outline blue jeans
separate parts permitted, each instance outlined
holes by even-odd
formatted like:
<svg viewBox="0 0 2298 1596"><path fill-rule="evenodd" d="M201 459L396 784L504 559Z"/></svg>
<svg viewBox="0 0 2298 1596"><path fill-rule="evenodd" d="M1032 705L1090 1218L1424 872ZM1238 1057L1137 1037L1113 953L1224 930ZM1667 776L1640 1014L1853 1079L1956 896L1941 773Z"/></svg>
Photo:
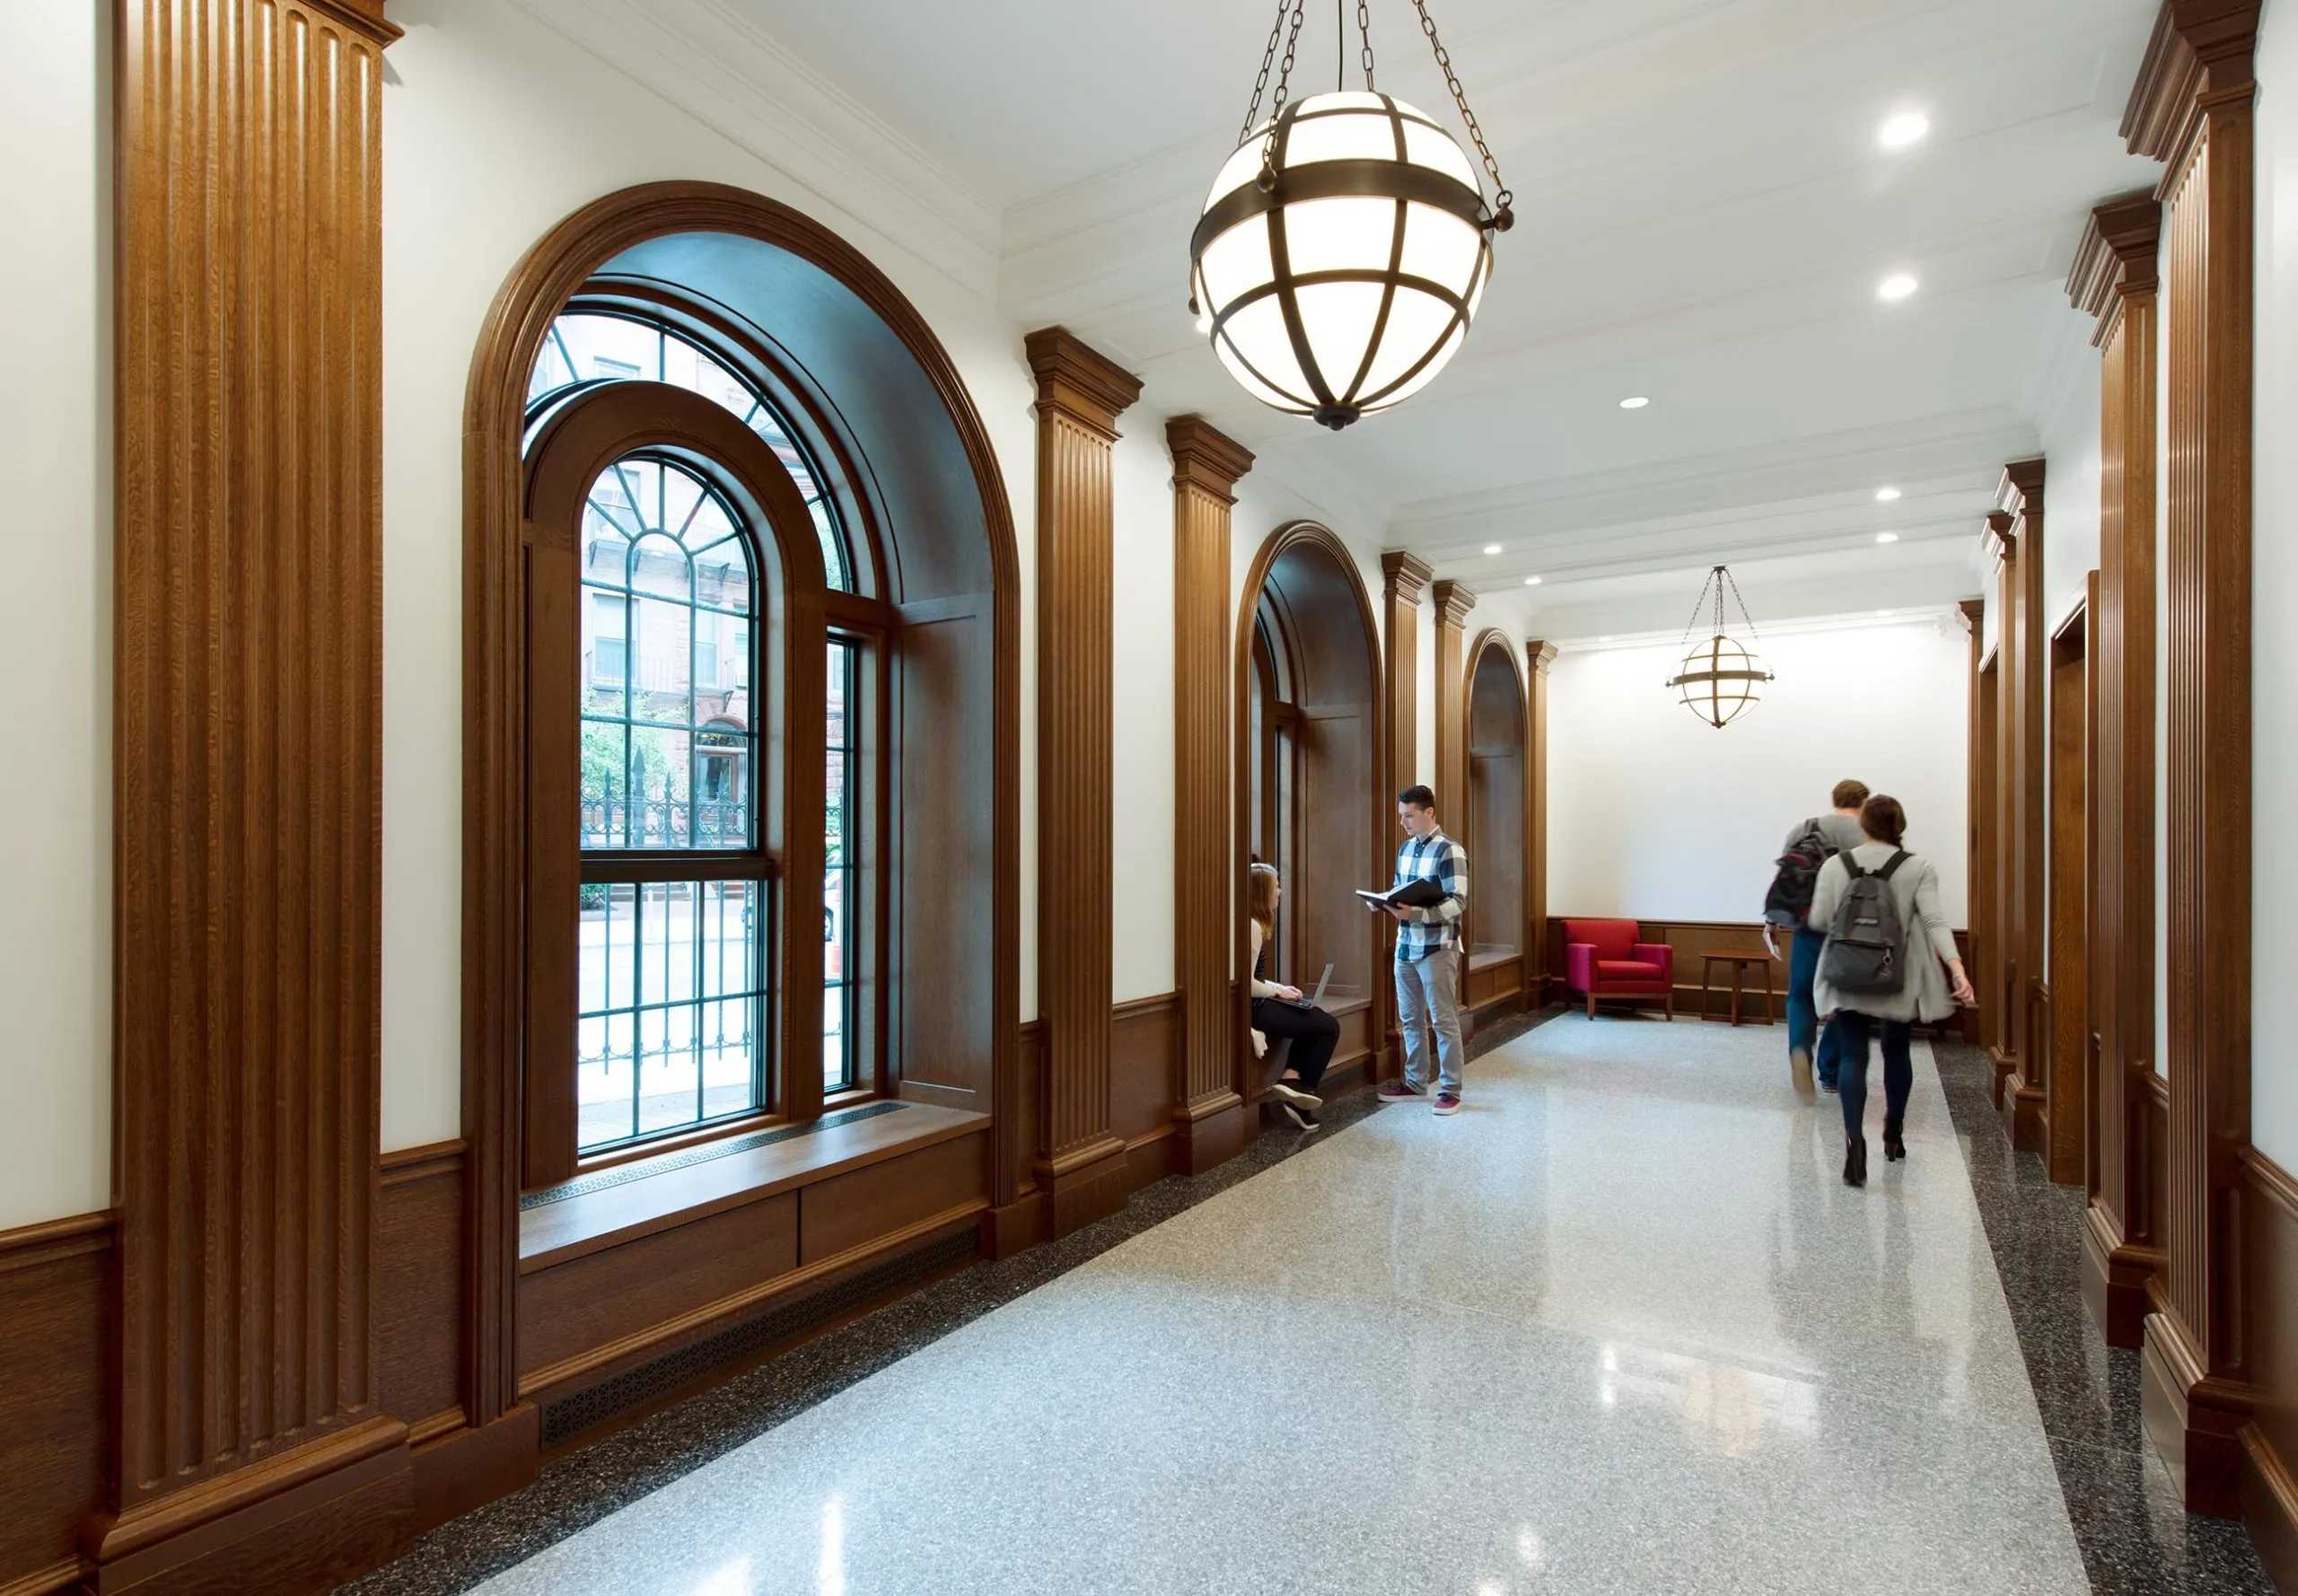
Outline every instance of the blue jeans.
<svg viewBox="0 0 2298 1596"><path fill-rule="evenodd" d="M1847 1010L1834 1015L1831 1030L1840 1032L1843 1055L1839 1083L1843 1117L1847 1138L1862 1139L1871 1035L1880 1032L1886 1101L1884 1135L1899 1133L1912 1086L1910 1022L1881 1020Z"/></svg>
<svg viewBox="0 0 2298 1596"><path fill-rule="evenodd" d="M1417 960L1397 960L1394 964L1399 1024L1404 1046L1403 1077L1407 1086L1422 1087L1427 1084L1432 1049L1435 1056L1437 1092L1457 1093L1460 1091L1463 1048L1456 987L1458 957L1454 948L1443 947Z"/></svg>
<svg viewBox="0 0 2298 1596"><path fill-rule="evenodd" d="M1823 934L1800 926L1794 930L1790 965L1788 1001L1789 1042L1791 1051L1812 1052L1818 1078L1822 1087L1837 1084L1842 1046L1838 1025L1832 1021L1823 1027L1819 1023L1814 999L1814 984L1825 938Z"/></svg>

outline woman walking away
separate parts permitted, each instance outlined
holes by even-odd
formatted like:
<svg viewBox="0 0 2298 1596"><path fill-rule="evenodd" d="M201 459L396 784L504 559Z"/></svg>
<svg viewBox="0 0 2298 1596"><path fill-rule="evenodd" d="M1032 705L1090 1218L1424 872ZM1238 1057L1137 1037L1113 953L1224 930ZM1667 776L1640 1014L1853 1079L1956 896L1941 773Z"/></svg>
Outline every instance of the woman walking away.
<svg viewBox="0 0 2298 1596"><path fill-rule="evenodd" d="M1289 1039L1291 1046L1284 1075L1271 1088L1289 1118L1305 1132L1320 1128L1315 1114L1322 1101L1314 1093L1338 1043L1340 1030L1335 1017L1308 1001L1299 988L1266 980L1268 948L1283 887L1274 866L1256 861L1249 869L1249 904L1251 925L1251 1020L1255 1054L1265 1057L1269 1039Z"/></svg>
<svg viewBox="0 0 2298 1596"><path fill-rule="evenodd" d="M1815 1005L1821 1017L1832 1014L1841 1038L1838 1079L1846 1143L1843 1180L1855 1188L1866 1183L1866 1149L1864 1121L1870 1042L1879 1032L1884 1067L1885 1110L1882 1142L1888 1161L1906 1158L1902 1127L1912 1082L1910 1024L1942 1021L1975 998L1939 901L1936 869L1926 860L1903 849L1906 814L1897 800L1881 794L1868 798L1858 813L1865 841L1829 859L1820 873L1809 917L1810 927L1827 935L1815 985Z"/></svg>

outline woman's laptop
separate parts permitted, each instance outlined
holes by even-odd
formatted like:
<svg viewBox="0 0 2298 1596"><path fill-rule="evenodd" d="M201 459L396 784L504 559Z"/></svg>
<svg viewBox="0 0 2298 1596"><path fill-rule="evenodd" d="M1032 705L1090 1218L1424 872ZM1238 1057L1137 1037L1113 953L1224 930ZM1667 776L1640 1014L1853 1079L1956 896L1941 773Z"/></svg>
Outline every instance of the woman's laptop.
<svg viewBox="0 0 2298 1596"><path fill-rule="evenodd" d="M1310 1008L1320 1006L1327 990L1331 975L1336 967L1333 962L1328 962L1313 993L1299 1000L1293 1000L1296 1007Z"/></svg>

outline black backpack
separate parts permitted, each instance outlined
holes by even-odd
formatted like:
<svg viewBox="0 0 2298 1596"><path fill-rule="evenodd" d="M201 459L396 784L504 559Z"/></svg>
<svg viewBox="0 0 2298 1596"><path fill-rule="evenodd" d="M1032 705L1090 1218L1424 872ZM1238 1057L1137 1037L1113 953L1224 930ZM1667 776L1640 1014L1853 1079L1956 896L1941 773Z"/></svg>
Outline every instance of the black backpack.
<svg viewBox="0 0 2298 1596"><path fill-rule="evenodd" d="M1879 871L1864 872L1846 852L1840 857L1851 880L1834 916L1820 966L1819 978L1839 993L1883 996L1899 993L1905 984L1907 965L1905 931L1889 882L1908 854L1898 849Z"/></svg>
<svg viewBox="0 0 2298 1596"><path fill-rule="evenodd" d="M1772 925L1804 927L1814 895L1818 873L1827 859L1838 851L1815 819L1810 820L1789 850L1779 857L1776 873L1765 899L1764 919Z"/></svg>

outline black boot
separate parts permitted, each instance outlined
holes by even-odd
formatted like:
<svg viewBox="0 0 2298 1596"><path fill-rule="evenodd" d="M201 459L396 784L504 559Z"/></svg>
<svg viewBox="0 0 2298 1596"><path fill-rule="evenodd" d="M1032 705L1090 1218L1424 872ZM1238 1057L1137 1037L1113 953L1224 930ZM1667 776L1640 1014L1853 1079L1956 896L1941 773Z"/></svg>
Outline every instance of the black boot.
<svg viewBox="0 0 2298 1596"><path fill-rule="evenodd" d="M1866 1144L1864 1136L1847 1139L1846 1160L1842 1177L1846 1185L1863 1188L1866 1179Z"/></svg>
<svg viewBox="0 0 2298 1596"><path fill-rule="evenodd" d="M1887 1161L1892 1162L1902 1161L1907 1157L1907 1152L1899 1126L1887 1123L1883 1130L1882 1143Z"/></svg>

